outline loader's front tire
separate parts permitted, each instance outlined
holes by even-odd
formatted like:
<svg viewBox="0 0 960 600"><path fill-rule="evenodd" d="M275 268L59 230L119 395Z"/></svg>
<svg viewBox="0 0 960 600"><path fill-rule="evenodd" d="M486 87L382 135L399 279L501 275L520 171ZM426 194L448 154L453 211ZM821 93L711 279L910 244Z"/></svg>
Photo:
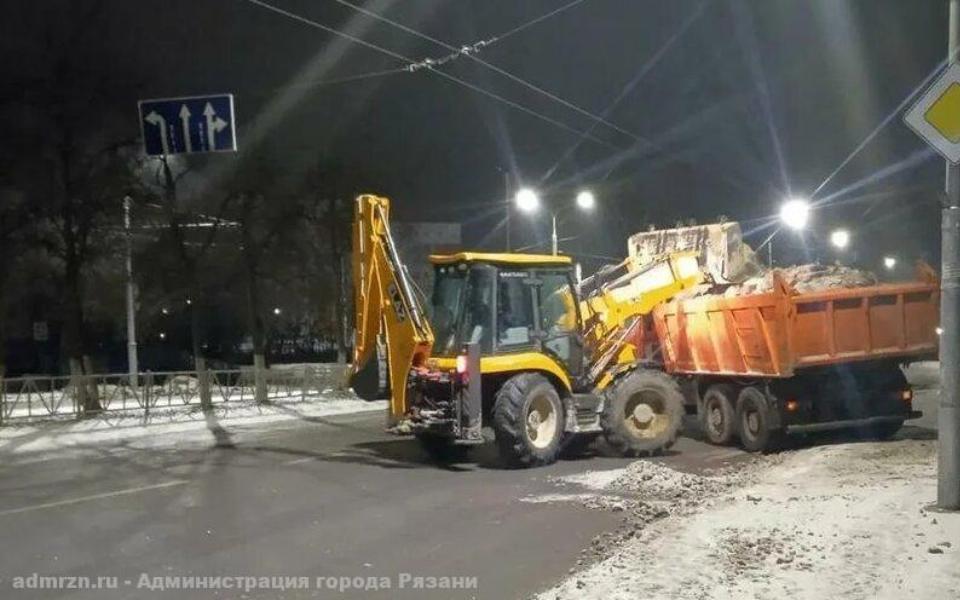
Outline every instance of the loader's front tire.
<svg viewBox="0 0 960 600"><path fill-rule="evenodd" d="M560 453L564 424L563 405L555 388L545 377L536 373L522 373L512 377L503 384L496 397L493 419L497 445L500 456L508 465L518 467L529 467L545 465L554 462Z"/></svg>
<svg viewBox="0 0 960 600"><path fill-rule="evenodd" d="M607 394L601 416L601 426L607 441L611 446L626 456L650 456L661 453L675 443L682 426L682 420L685 413L683 395L677 383L663 372L640 369L629 373L614 384Z"/></svg>

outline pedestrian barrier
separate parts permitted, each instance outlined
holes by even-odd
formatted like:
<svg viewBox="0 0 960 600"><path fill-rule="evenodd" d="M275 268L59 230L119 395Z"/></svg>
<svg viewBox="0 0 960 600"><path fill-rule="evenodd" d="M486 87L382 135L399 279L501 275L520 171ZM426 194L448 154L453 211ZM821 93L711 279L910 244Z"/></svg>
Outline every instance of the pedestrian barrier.
<svg viewBox="0 0 960 600"><path fill-rule="evenodd" d="M0 379L0 425L33 420L86 417L128 411L146 411L203 405L201 398L208 397L211 405L227 403L254 403L257 397L257 375L253 367L228 370L145 372L132 376L128 374L101 374L74 376L28 376ZM325 363L305 366L272 368L262 370L263 401L290 400L306 401L318 398L327 393L346 390L346 365Z"/></svg>

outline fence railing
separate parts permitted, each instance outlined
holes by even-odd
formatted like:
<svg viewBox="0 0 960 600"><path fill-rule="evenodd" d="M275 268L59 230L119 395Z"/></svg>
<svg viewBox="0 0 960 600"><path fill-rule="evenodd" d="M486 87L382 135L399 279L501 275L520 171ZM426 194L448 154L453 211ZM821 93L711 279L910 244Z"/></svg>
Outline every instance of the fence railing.
<svg viewBox="0 0 960 600"><path fill-rule="evenodd" d="M200 405L205 401L214 404L281 400L309 401L333 390L344 390L346 385L345 366L337 364L320 364L293 368L262 369L258 374L254 368L227 370L156 372L141 373L135 377L125 374L111 374L72 376L29 376L0 379L0 425L20 421L88 416L94 414L115 414L121 411L142 411Z"/></svg>

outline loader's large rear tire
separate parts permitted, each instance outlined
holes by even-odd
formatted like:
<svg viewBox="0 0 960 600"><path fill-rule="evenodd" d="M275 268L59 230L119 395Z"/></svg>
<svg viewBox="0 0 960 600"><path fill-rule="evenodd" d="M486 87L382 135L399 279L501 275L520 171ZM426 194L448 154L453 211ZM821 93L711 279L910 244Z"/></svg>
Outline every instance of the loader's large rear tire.
<svg viewBox="0 0 960 600"><path fill-rule="evenodd" d="M637 370L618 380L608 392L601 415L601 426L609 444L624 455L633 456L646 456L658 454L669 448L675 443L682 426L682 420L685 413L683 395L677 383L669 376L659 371Z"/></svg>
<svg viewBox="0 0 960 600"><path fill-rule="evenodd" d="M700 408L700 421L705 437L710 443L720 445L730 444L736 434L737 430L735 410L736 394L735 390L732 386L724 384L716 384L709 387L704 394Z"/></svg>
<svg viewBox="0 0 960 600"><path fill-rule="evenodd" d="M531 467L549 464L555 461L560 453L564 424L564 414L563 405L555 388L544 376L534 373L521 373L507 380L497 394L494 407L494 427L499 454L508 465L519 467Z"/></svg>

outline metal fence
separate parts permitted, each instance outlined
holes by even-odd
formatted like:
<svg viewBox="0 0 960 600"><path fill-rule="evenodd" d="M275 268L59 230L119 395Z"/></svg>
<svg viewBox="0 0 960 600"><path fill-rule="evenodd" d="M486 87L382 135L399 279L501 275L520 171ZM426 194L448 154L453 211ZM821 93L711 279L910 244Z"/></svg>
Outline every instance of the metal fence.
<svg viewBox="0 0 960 600"><path fill-rule="evenodd" d="M142 373L135 377L124 374L69 376L30 376L0 379L0 425L13 422L57 418L74 418L93 414L115 414L121 411L147 411L200 405L205 396L211 404L255 402L257 398L257 373L252 367L234 370L221 370ZM262 400L309 401L332 391L346 389L345 365L320 364L296 368L265 369L261 371Z"/></svg>

